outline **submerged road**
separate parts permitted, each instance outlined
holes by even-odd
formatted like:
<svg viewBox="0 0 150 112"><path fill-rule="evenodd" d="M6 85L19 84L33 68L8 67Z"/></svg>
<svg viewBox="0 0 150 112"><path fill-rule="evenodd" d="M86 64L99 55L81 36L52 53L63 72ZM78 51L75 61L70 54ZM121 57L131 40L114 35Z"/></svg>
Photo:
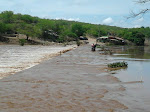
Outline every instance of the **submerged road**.
<svg viewBox="0 0 150 112"><path fill-rule="evenodd" d="M10 76L0 80L0 112L113 112L117 111L122 112L126 112L129 108L123 104L118 98L123 96L125 89L120 81L115 77L111 74L106 72L105 66L109 61L106 56L102 56L97 52L90 52L90 45L86 45L77 48L62 55L46 61L29 69L22 71Z"/></svg>

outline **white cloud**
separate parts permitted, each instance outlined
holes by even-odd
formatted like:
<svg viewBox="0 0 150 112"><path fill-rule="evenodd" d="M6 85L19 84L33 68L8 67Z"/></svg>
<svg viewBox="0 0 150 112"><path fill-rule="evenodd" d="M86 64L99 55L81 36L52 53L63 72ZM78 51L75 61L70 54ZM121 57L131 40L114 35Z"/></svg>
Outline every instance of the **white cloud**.
<svg viewBox="0 0 150 112"><path fill-rule="evenodd" d="M143 16L142 18L140 18L134 21L135 24L138 24L143 22L144 20Z"/></svg>
<svg viewBox="0 0 150 112"><path fill-rule="evenodd" d="M110 17L107 18L102 21L103 24L109 24L113 23L113 19Z"/></svg>
<svg viewBox="0 0 150 112"><path fill-rule="evenodd" d="M140 25L135 25L134 28L140 28L142 26Z"/></svg>
<svg viewBox="0 0 150 112"><path fill-rule="evenodd" d="M79 21L81 19L77 18L73 19L75 18L70 18L66 20L71 21Z"/></svg>
<svg viewBox="0 0 150 112"><path fill-rule="evenodd" d="M132 24L134 28L141 28L139 27L144 26L144 18L142 17L143 18L139 18L133 21Z"/></svg>
<svg viewBox="0 0 150 112"><path fill-rule="evenodd" d="M143 16L142 18L141 18L136 21L140 22L143 22L144 20Z"/></svg>
<svg viewBox="0 0 150 112"><path fill-rule="evenodd" d="M78 18L68 18L70 19L64 18L54 18L57 20L62 20L75 21L80 21L80 19Z"/></svg>
<svg viewBox="0 0 150 112"><path fill-rule="evenodd" d="M142 24L144 22L144 18L142 17L143 18L139 18L133 21L133 22L135 25L140 24Z"/></svg>

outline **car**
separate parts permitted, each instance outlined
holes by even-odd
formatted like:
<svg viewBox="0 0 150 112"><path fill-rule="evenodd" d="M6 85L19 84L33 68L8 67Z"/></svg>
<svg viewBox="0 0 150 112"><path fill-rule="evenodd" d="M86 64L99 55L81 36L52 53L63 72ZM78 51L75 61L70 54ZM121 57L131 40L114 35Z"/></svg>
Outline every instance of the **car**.
<svg viewBox="0 0 150 112"><path fill-rule="evenodd" d="M88 40L88 38L86 37L80 36L79 39L82 40Z"/></svg>

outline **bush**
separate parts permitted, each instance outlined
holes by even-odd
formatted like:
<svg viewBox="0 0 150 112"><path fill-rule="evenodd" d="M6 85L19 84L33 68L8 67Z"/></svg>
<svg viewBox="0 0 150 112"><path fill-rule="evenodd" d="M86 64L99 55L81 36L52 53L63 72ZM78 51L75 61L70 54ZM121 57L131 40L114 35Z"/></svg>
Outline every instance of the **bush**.
<svg viewBox="0 0 150 112"><path fill-rule="evenodd" d="M25 39L19 39L19 42L21 46L25 46L23 45L27 42L26 41Z"/></svg>
<svg viewBox="0 0 150 112"><path fill-rule="evenodd" d="M108 64L108 67L111 68L126 67L128 66L127 62L115 62L117 63Z"/></svg>

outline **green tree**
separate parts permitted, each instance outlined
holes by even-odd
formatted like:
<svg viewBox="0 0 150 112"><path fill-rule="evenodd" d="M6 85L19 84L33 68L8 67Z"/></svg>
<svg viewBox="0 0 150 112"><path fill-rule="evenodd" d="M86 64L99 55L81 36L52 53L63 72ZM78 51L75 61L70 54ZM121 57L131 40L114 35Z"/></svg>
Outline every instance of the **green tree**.
<svg viewBox="0 0 150 112"><path fill-rule="evenodd" d="M30 24L23 24L24 27L19 29L18 28L18 33L20 33L25 34L27 38L25 39L28 40L29 40L29 35L31 37L35 37L41 35L41 30L37 27Z"/></svg>
<svg viewBox="0 0 150 112"><path fill-rule="evenodd" d="M85 31L84 30L81 24L76 23L72 25L72 32L74 33L79 37L83 35Z"/></svg>
<svg viewBox="0 0 150 112"><path fill-rule="evenodd" d="M138 32L133 32L134 41L133 41L136 45L140 46L144 45L145 37L146 36L142 33Z"/></svg>
<svg viewBox="0 0 150 112"><path fill-rule="evenodd" d="M12 34L16 33L16 28L15 24L6 24L6 30L7 34Z"/></svg>
<svg viewBox="0 0 150 112"><path fill-rule="evenodd" d="M5 23L12 23L13 21L13 12L11 11L5 11L1 13L0 19Z"/></svg>
<svg viewBox="0 0 150 112"><path fill-rule="evenodd" d="M124 32L124 36L123 34L124 39L126 39L132 42L134 41L133 35L132 32L128 31Z"/></svg>
<svg viewBox="0 0 150 112"><path fill-rule="evenodd" d="M5 38L1 35L5 33L6 29L6 25L5 24L0 22L0 41L5 42L9 40Z"/></svg>
<svg viewBox="0 0 150 112"><path fill-rule="evenodd" d="M6 29L6 25L4 23L0 22L0 34L1 34L5 33Z"/></svg>
<svg viewBox="0 0 150 112"><path fill-rule="evenodd" d="M42 31L52 29L54 26L54 22L50 20L44 19L40 19L42 20L39 20L38 24L36 25L42 29L40 30L44 30Z"/></svg>
<svg viewBox="0 0 150 112"><path fill-rule="evenodd" d="M32 16L28 15L22 15L20 19L25 22L28 23L32 23L36 22Z"/></svg>
<svg viewBox="0 0 150 112"><path fill-rule="evenodd" d="M74 33L70 31L66 31L62 33L59 37L58 42L62 42L61 43L63 42L76 41L79 39L77 38L78 36Z"/></svg>

